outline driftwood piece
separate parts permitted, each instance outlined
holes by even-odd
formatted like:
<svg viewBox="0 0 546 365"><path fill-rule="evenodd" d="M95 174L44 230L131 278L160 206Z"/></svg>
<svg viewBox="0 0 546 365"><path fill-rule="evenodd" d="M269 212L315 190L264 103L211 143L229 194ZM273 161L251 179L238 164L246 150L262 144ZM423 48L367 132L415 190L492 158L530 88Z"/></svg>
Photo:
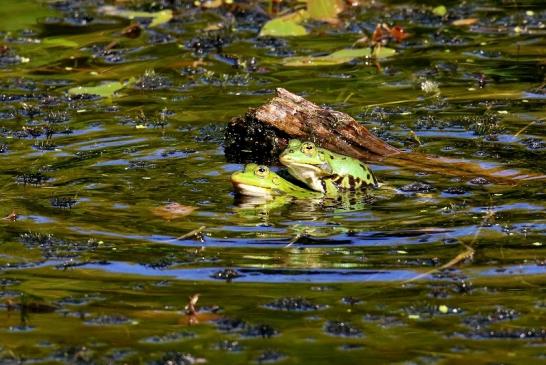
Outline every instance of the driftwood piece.
<svg viewBox="0 0 546 365"><path fill-rule="evenodd" d="M291 138L296 138L312 141L323 147L338 153L347 155L366 161L380 161L385 164L394 165L413 170L469 178L481 176L498 183L513 183L521 179L544 179L544 175L526 174L522 172L512 172L511 176L502 175L502 169L494 170L485 170L476 164L457 160L427 155L413 152L409 153L403 152L370 133L368 129L346 114L338 111L322 108L311 102L282 88L277 88L275 97L267 103L255 109L250 109L244 116L234 118L229 122L225 135L225 152L228 160L238 162L253 162L269 164L274 163Z"/></svg>
<svg viewBox="0 0 546 365"><path fill-rule="evenodd" d="M262 162L274 161L278 155L286 146L289 138L297 138L313 141L323 147L339 153L365 160L377 160L392 155L400 153L400 151L372 134L364 127L347 114L337 111L322 108L311 102L282 88L277 88L277 95L269 102L255 109L251 109L245 116L234 118L228 125L226 132L226 155L232 160L245 162L249 161ZM247 152L248 158L244 158Z"/></svg>
<svg viewBox="0 0 546 365"><path fill-rule="evenodd" d="M358 123L350 116L341 112L322 108L307 100L280 87L277 91L277 96L268 103L256 109L255 114L256 118L265 124L273 126L294 138L307 139L319 142L322 147L342 153L363 159L372 159L400 153L398 149L388 144L369 132L365 127Z"/></svg>

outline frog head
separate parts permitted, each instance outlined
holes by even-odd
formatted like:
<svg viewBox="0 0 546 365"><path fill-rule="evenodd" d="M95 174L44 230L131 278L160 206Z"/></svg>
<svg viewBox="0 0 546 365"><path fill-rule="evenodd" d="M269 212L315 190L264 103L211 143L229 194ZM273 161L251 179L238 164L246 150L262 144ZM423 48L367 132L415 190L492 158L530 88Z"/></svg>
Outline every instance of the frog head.
<svg viewBox="0 0 546 365"><path fill-rule="evenodd" d="M239 171L232 174L231 179L235 189L240 194L249 196L270 197L281 194L275 194L277 187L280 183L280 177L269 169L267 166L252 163L246 165L243 171Z"/></svg>
<svg viewBox="0 0 546 365"><path fill-rule="evenodd" d="M280 156L280 162L288 168L289 173L297 179L304 182L315 191L324 191L320 179L331 174L332 170L330 164L325 160L324 152L313 143L308 141L303 142L296 139L291 139L287 147Z"/></svg>
<svg viewBox="0 0 546 365"><path fill-rule="evenodd" d="M284 179L268 168L269 167L252 163L246 165L243 171L233 173L231 177L232 184L237 192L242 195L259 197L272 198L281 195L291 195L297 197L305 197L314 196L316 193L311 192L299 187Z"/></svg>

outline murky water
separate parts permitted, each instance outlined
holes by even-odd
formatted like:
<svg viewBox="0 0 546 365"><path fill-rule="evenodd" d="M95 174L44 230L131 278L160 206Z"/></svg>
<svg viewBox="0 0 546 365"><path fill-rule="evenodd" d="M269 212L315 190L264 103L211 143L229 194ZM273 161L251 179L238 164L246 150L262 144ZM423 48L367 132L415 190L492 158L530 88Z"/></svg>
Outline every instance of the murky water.
<svg viewBox="0 0 546 365"><path fill-rule="evenodd" d="M135 10L157 11L174 4L175 16L169 23L144 29L135 39L120 34L131 21L101 14L102 1L59 1L3 0L0 11L0 217L0 306L0 362L4 364L50 363L239 364L253 363L314 364L349 363L460 364L538 364L546 361L545 179L521 180L506 185L476 178L438 175L376 162L370 165L382 182L400 190L397 195L355 207L326 201L299 201L253 209L234 197L228 176L243 166L225 159L222 146L224 128L229 119L268 100L278 86L349 114L390 143L406 150L472 162L501 176L515 173L545 174L545 94L546 8L538 1L512 2L482 1L471 4L446 3L448 16L433 15L431 6L393 2L355 8L338 27L309 22L310 36L283 39L256 37L267 16L256 7L242 4L204 10L180 1L134 2ZM359 58L343 65L301 68L282 66L283 56L326 54L349 46L383 22L402 25L412 35L401 43L389 42L398 54L379 63ZM69 88L134 79L110 98L70 95ZM189 296L199 294L195 316L184 313ZM170 214L161 208L172 202L185 206L184 214ZM453 20L477 18L473 25L455 26Z"/></svg>

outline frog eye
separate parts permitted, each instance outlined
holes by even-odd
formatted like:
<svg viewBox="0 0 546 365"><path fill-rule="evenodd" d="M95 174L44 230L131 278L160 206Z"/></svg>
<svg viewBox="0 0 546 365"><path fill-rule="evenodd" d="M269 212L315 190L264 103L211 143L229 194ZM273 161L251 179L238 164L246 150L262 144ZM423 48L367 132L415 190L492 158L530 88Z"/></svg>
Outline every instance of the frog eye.
<svg viewBox="0 0 546 365"><path fill-rule="evenodd" d="M269 168L266 166L260 165L259 167L258 165L254 171L255 175L264 178L262 177L266 177L269 173Z"/></svg>
<svg viewBox="0 0 546 365"><path fill-rule="evenodd" d="M301 152L302 152L307 155L314 155L316 151L316 148L314 144L310 142L306 142L301 145Z"/></svg>

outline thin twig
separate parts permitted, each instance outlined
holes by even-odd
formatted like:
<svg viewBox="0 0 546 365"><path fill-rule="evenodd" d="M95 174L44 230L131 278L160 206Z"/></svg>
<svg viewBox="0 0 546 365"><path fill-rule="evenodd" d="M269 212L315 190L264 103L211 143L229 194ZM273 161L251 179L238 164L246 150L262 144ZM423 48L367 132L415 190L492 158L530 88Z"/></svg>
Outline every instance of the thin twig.
<svg viewBox="0 0 546 365"><path fill-rule="evenodd" d="M352 91L343 101L343 103L347 103L349 100L354 94Z"/></svg>
<svg viewBox="0 0 546 365"><path fill-rule="evenodd" d="M182 240L196 235L200 233L205 229L206 229L206 226L202 226L185 234L176 238L175 240Z"/></svg>
<svg viewBox="0 0 546 365"><path fill-rule="evenodd" d="M18 216L18 215L15 210L11 210L13 211L7 216L2 218L2 220L12 221L12 222L17 220Z"/></svg>
<svg viewBox="0 0 546 365"><path fill-rule="evenodd" d="M449 268L468 258L474 257L475 250L471 247L467 245L463 244L466 248L466 250L460 253L455 257L447 263L439 267L418 275L414 277L403 282L403 283L407 283L415 281L439 271Z"/></svg>
<svg viewBox="0 0 546 365"><path fill-rule="evenodd" d="M521 129L515 134L514 133L514 137L517 137L532 125L536 122L538 121L542 121L546 119L546 118L541 118L535 121L532 121L524 127Z"/></svg>
<svg viewBox="0 0 546 365"><path fill-rule="evenodd" d="M286 246L283 247L286 248L287 248L291 246L299 240L303 235L300 233L297 234L292 238Z"/></svg>
<svg viewBox="0 0 546 365"><path fill-rule="evenodd" d="M476 242L481 231L482 227L487 220L494 218L495 212L491 208L485 215L482 220L473 237L469 245L463 244L466 248L466 250L460 253L447 263L439 267L418 275L414 277L403 282L403 284L415 281L417 280L453 266L468 258L473 258L475 251L473 247Z"/></svg>

